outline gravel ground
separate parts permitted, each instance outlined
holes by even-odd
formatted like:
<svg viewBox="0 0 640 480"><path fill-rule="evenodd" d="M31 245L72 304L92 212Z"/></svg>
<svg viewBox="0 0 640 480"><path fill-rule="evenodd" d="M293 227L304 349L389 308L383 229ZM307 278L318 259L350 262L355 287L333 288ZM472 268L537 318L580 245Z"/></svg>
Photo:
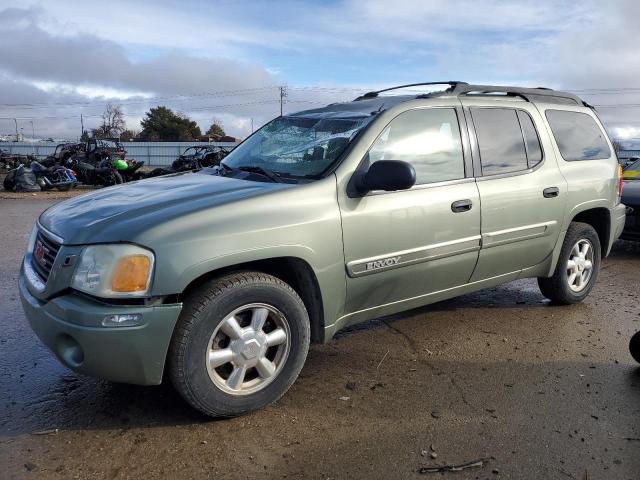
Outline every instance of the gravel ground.
<svg viewBox="0 0 640 480"><path fill-rule="evenodd" d="M393 479L422 478L483 479L640 479L640 366L632 361L627 349L630 334L640 329L640 245L618 242L603 266L598 284L585 303L569 307L551 306L540 294L533 280L522 280L399 315L373 321L344 332L326 345L313 345L301 377L276 405L241 418L213 421L193 412L169 386L142 387L114 384L76 375L60 365L29 330L16 293L19 263L33 220L51 201L31 200L0 200L0 241L4 251L0 259L0 405L0 462L3 478L244 478ZM473 469L433 474L417 472L422 467L480 461Z"/></svg>

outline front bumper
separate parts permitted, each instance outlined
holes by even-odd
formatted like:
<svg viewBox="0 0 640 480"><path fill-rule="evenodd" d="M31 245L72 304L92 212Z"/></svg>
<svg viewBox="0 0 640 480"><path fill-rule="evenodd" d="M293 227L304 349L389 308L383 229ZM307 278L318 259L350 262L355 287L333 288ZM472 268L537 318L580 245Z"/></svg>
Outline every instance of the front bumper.
<svg viewBox="0 0 640 480"><path fill-rule="evenodd" d="M24 271L20 271L19 287L23 308L30 325L45 346L49 348L64 365L73 370L84 374L117 382L145 385L156 385L161 383L169 343L182 306L178 304L151 306L120 306L103 304L80 295L72 293L56 297L48 301L42 301L31 294L25 282ZM131 327L103 327L101 323L105 316L115 314L142 314L141 324Z"/></svg>

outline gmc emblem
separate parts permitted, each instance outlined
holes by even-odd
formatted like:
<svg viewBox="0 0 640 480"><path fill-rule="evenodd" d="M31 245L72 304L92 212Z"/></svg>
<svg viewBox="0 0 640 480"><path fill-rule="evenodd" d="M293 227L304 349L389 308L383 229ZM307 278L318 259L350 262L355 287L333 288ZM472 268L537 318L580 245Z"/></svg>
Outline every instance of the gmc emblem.
<svg viewBox="0 0 640 480"><path fill-rule="evenodd" d="M34 251L34 256L40 265L46 266L45 255L49 253L49 249L48 249L44 246L40 240L36 240Z"/></svg>

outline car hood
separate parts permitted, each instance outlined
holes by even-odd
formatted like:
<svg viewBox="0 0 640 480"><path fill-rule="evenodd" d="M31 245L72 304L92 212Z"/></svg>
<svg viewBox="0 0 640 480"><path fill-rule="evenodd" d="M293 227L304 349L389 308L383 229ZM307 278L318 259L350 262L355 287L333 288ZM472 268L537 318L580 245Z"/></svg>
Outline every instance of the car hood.
<svg viewBox="0 0 640 480"><path fill-rule="evenodd" d="M73 245L99 242L134 241L137 235L147 229L176 217L274 191L292 187L294 185L250 181L218 176L205 173L187 173L160 177L107 188L58 203L47 210L41 215L39 221L42 227L61 237L66 245Z"/></svg>
<svg viewBox="0 0 640 480"><path fill-rule="evenodd" d="M621 200L623 204L627 205L640 206L640 179L636 180L624 181L622 198Z"/></svg>

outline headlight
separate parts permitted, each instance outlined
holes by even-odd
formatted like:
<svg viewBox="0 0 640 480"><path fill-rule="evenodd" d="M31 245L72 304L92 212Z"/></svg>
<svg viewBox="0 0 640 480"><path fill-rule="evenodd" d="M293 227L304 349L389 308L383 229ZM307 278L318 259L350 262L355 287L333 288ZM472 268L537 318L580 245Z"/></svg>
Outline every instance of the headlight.
<svg viewBox="0 0 640 480"><path fill-rule="evenodd" d="M99 297L111 298L116 297L143 297L148 294L154 266L154 256L152 252L136 245L128 244L106 244L88 246L83 250L72 280L72 287L80 291Z"/></svg>

